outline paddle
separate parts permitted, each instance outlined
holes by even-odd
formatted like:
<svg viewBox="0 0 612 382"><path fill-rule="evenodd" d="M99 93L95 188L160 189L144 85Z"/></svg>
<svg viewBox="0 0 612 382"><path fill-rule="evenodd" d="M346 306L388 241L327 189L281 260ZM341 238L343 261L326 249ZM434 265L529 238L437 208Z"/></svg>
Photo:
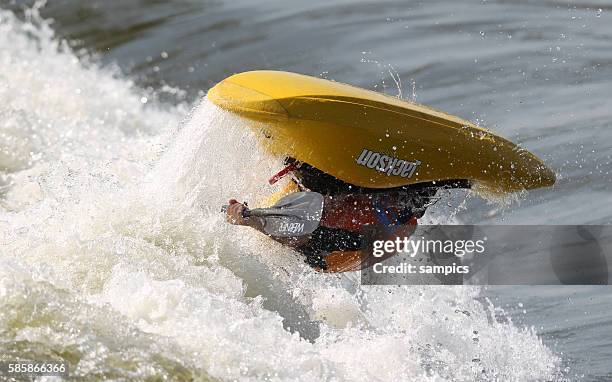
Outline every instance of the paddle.
<svg viewBox="0 0 612 382"><path fill-rule="evenodd" d="M246 209L242 212L244 217L259 217L264 221L263 229L266 234L277 237L291 237L309 235L318 227L321 218L323 207L323 196L315 192L296 192L288 195L279 200L276 204L268 208ZM224 205L221 210L225 212L228 206Z"/></svg>

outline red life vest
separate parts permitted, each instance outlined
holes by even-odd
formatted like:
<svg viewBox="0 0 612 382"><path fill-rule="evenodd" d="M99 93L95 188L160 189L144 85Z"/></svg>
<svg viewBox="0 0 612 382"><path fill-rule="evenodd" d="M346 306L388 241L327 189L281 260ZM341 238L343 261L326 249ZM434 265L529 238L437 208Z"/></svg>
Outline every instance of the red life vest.
<svg viewBox="0 0 612 382"><path fill-rule="evenodd" d="M320 224L324 227L342 229L347 231L359 233L363 231L363 227L371 225L376 227L387 226L385 237L393 237L400 231L404 231L409 226L408 232L402 233L410 235L414 230L417 223L417 218L413 216L406 221L399 221L400 211L393 205L397 204L393 197L382 195L345 195L325 198L324 208ZM325 257L326 269L316 269L325 272L339 272L356 271L360 269L367 268L387 258L388 256L380 258L373 257L371 253L361 250L354 251L333 251Z"/></svg>
<svg viewBox="0 0 612 382"><path fill-rule="evenodd" d="M376 195L350 194L352 195L331 196L325 198L324 207L320 224L325 227L342 229L347 231L356 232L360 232L364 226L392 226L406 224L416 224L416 218L411 217L408 222L401 223L400 216L401 211L397 208L394 198L382 195Z"/></svg>

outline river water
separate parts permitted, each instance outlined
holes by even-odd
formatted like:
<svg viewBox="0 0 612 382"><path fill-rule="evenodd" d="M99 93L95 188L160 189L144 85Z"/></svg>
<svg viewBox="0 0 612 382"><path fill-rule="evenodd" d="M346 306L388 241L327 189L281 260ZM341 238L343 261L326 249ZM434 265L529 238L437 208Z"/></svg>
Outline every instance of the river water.
<svg viewBox="0 0 612 382"><path fill-rule="evenodd" d="M476 122L534 152L557 172L557 186L520 195L506 202L492 202L464 192L451 192L426 215L424 222L490 224L609 224L612 216L611 180L612 6L604 1L442 1L424 2L308 1L289 5L281 1L93 1L59 0L42 3L0 0L0 356L4 359L64 359L77 379L141 380L158 375L174 380L374 380L471 381L612 380L612 291L607 287L361 287L354 276L315 275L291 252L244 228L227 226L216 211L230 196L252 201L270 192L265 180L280 164L260 151L245 124L202 99L208 88L232 73L255 69L288 70L345 82L424 103Z"/></svg>

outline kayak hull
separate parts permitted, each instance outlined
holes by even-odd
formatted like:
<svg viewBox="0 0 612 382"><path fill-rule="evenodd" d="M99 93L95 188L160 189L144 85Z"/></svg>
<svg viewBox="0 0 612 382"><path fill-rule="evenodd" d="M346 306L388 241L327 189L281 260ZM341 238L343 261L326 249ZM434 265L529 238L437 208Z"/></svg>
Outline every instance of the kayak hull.
<svg viewBox="0 0 612 382"><path fill-rule="evenodd" d="M218 106L255 122L251 126L258 130L261 143L271 154L291 157L311 165L345 182L361 187L385 189L426 182L463 179L479 184L491 192L504 193L550 186L555 183L555 174L534 154L470 122L425 106L340 83L293 73L274 71L254 71L232 75L208 91L208 98Z"/></svg>

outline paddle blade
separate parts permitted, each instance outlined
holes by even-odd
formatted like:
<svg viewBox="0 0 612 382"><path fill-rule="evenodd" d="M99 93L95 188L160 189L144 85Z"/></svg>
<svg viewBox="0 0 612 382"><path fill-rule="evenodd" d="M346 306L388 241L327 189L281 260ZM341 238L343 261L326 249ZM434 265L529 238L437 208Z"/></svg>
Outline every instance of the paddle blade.
<svg viewBox="0 0 612 382"><path fill-rule="evenodd" d="M323 208L324 199L321 194L313 192L297 192L288 195L280 200L277 204L269 208L255 209L247 211L249 216L256 216L262 218L264 221L263 229L266 234L277 237L289 237L302 236L310 234L319 226Z"/></svg>

